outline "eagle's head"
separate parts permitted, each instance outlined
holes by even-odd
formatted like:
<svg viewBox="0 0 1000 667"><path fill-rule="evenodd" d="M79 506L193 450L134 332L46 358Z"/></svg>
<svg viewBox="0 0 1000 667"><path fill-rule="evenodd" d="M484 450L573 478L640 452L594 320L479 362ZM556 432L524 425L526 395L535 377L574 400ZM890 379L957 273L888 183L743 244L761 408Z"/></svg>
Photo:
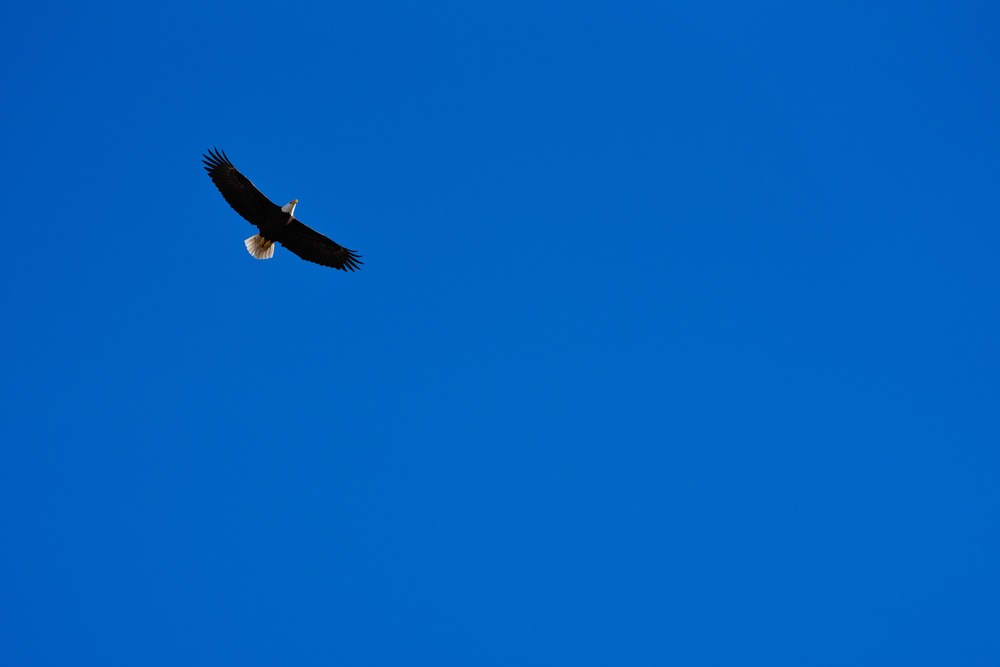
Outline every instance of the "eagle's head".
<svg viewBox="0 0 1000 667"><path fill-rule="evenodd" d="M298 199L294 199L280 209L284 212L290 215L294 215L294 210L298 202Z"/></svg>

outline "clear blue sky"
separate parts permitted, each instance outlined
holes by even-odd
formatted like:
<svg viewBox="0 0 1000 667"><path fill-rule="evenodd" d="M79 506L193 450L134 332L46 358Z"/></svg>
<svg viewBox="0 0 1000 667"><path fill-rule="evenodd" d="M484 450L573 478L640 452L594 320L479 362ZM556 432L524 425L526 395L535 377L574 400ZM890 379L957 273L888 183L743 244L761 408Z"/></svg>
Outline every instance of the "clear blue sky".
<svg viewBox="0 0 1000 667"><path fill-rule="evenodd" d="M998 664L1000 660L1000 319L998 315L1000 216L1000 9L995 2L250 2L234 3L17 3L6 9L0 64L4 85L1 181L6 212L0 275L6 356L0 380L0 663L7 665L698 665ZM228 207L202 170L201 153L216 145L276 203L298 198L298 218L365 256L355 275L307 264L280 247L271 261L254 261L242 245L254 230Z"/></svg>

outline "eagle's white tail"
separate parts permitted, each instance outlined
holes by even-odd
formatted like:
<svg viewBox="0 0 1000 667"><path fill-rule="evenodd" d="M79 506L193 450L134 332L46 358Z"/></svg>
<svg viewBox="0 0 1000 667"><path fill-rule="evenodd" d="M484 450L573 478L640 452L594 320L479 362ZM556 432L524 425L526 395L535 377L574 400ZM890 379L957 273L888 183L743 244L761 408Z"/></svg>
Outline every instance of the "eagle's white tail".
<svg viewBox="0 0 1000 667"><path fill-rule="evenodd" d="M274 253L274 242L266 240L259 235L255 235L245 240L245 245L249 253L255 258L260 260L272 258Z"/></svg>

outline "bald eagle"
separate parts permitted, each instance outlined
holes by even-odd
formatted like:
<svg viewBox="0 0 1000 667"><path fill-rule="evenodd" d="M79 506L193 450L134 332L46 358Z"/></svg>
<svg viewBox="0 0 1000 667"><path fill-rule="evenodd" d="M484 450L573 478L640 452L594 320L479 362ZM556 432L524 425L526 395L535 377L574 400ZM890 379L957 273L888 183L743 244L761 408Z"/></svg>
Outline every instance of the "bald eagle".
<svg viewBox="0 0 1000 667"><path fill-rule="evenodd" d="M259 229L259 233L245 240L245 245L249 253L257 259L270 259L274 254L274 243L279 243L301 258L321 265L352 272L359 268L362 263L359 255L308 227L293 216L298 199L294 199L281 208L273 203L233 166L224 152L213 149L203 156L203 162L210 177L229 205L241 216Z"/></svg>

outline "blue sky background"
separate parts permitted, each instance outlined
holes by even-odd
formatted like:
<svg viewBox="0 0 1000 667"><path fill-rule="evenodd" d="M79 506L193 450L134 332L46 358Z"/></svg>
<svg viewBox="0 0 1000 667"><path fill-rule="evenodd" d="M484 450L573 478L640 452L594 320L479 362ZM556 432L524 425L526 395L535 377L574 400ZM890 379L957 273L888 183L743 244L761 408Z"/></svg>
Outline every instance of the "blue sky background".
<svg viewBox="0 0 1000 667"><path fill-rule="evenodd" d="M996 664L1000 659L1000 383L997 250L1000 239L1000 7L994 2L418 2L257 3L18 3L4 9L2 175L6 219L0 275L6 355L0 388L4 438L0 471L0 663L12 665L341 664L345 665ZM216 145L277 204L298 197L300 219L365 256L363 271L350 275L306 263L279 247L272 261L253 261L242 245L254 230L228 207L202 170L201 153Z"/></svg>

